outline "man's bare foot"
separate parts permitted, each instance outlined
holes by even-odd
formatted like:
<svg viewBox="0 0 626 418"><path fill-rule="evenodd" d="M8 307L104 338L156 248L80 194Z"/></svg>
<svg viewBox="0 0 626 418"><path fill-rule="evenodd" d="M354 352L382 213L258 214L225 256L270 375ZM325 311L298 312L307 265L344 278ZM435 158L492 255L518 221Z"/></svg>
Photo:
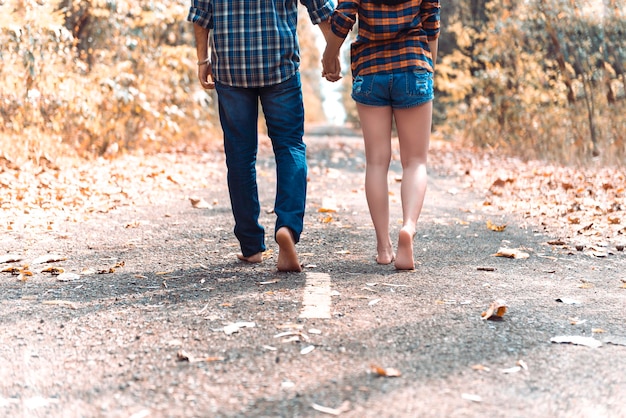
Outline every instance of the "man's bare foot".
<svg viewBox="0 0 626 418"><path fill-rule="evenodd" d="M279 251L277 265L278 270L284 272L301 272L302 268L299 261L295 246L295 241L291 232L288 227L281 227L276 233L276 240L279 247Z"/></svg>
<svg viewBox="0 0 626 418"><path fill-rule="evenodd" d="M402 228L399 233L398 241L398 245L397 256L395 262L395 268L399 270L413 270L415 267L415 263L413 257L413 235L408 231Z"/></svg>
<svg viewBox="0 0 626 418"><path fill-rule="evenodd" d="M262 254L263 253L259 252L250 256L246 257L241 254L237 254L237 257L239 260L251 263L261 263L262 261Z"/></svg>

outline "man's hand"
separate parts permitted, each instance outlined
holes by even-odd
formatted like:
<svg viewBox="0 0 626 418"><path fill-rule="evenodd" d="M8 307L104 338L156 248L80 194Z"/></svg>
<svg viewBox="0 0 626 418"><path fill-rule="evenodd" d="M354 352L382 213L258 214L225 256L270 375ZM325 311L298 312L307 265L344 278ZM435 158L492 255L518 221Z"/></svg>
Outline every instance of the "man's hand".
<svg viewBox="0 0 626 418"><path fill-rule="evenodd" d="M333 82L337 81L341 79L341 66L338 51L331 52L328 48L326 48L323 55L322 60L322 64L323 68L322 73L322 77L326 78L329 81Z"/></svg>
<svg viewBox="0 0 626 418"><path fill-rule="evenodd" d="M204 89L215 89L215 84L213 80L212 73L212 65L209 61L198 66L198 77L201 84Z"/></svg>

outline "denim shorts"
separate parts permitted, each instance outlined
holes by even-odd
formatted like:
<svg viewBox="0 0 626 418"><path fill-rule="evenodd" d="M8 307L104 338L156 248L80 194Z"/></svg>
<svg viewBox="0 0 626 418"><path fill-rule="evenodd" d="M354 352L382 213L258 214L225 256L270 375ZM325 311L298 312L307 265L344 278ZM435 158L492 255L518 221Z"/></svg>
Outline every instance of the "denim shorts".
<svg viewBox="0 0 626 418"><path fill-rule="evenodd" d="M390 106L393 108L408 108L420 105L434 99L433 78L433 73L423 69L417 69L405 72L388 74L373 74L361 76L356 76L353 81L352 92L351 96L357 103L372 106Z"/></svg>

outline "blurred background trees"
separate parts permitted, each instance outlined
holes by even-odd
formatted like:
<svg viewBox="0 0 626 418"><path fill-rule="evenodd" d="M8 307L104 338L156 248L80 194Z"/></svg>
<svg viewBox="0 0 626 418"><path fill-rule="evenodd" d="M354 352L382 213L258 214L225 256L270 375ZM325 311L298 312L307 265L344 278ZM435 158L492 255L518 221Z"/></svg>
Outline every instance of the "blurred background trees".
<svg viewBox="0 0 626 418"><path fill-rule="evenodd" d="M221 140L214 93L202 91L196 79L196 61L191 24L185 21L189 5L187 0L134 1L116 0L0 0L0 78L3 84L0 93L0 153L39 154L58 149L85 156L109 154L117 149L147 151L219 148ZM626 155L626 96L625 92L626 42L626 7L621 0L464 0L442 3L441 51L437 68L435 127L445 138L528 158L545 158L567 163L596 161L620 164ZM308 122L323 122L324 82L320 77L318 39L319 30L311 25L305 12L301 14L302 71ZM350 75L346 65L343 87L347 123L357 121L349 95Z"/></svg>

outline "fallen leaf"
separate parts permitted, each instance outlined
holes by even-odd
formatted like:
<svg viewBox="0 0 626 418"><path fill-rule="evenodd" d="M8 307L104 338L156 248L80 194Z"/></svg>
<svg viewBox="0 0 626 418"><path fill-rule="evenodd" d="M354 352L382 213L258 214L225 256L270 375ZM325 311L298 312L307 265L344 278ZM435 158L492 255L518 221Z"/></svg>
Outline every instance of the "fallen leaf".
<svg viewBox="0 0 626 418"><path fill-rule="evenodd" d="M223 328L223 330L226 335L230 335L239 331L242 328L247 327L251 328L256 326L254 322L237 322L228 325Z"/></svg>
<svg viewBox="0 0 626 418"><path fill-rule="evenodd" d="M482 402L482 397L478 395L472 394L464 393L461 395L462 399L474 402Z"/></svg>
<svg viewBox="0 0 626 418"><path fill-rule="evenodd" d="M472 369L477 371L481 371L488 372L491 370L489 368L481 364L477 364L470 367L472 368Z"/></svg>
<svg viewBox="0 0 626 418"><path fill-rule="evenodd" d="M482 319L489 320L502 320L503 317L507 310L506 305L504 301L499 299L492 302L486 311L481 314Z"/></svg>
<svg viewBox="0 0 626 418"><path fill-rule="evenodd" d="M375 305L376 304L382 300L379 298L375 299L374 299L368 302L368 305L371 306Z"/></svg>
<svg viewBox="0 0 626 418"><path fill-rule="evenodd" d="M500 371L504 374L509 374L516 373L522 370L522 367L518 366L514 366L514 367L503 369Z"/></svg>
<svg viewBox="0 0 626 418"><path fill-rule="evenodd" d="M321 207L318 210L318 212L326 213L329 212L337 212L338 209L335 198L323 198Z"/></svg>
<svg viewBox="0 0 626 418"><path fill-rule="evenodd" d="M549 241L547 242L550 246L551 245L561 246L566 245L566 242L560 239L558 239L556 240Z"/></svg>
<svg viewBox="0 0 626 418"><path fill-rule="evenodd" d="M321 219L321 223L329 223L333 222L333 219L331 215L327 215L322 218Z"/></svg>
<svg viewBox="0 0 626 418"><path fill-rule="evenodd" d="M45 300L47 301L42 301L42 304L47 305L55 305L63 307L67 307L75 310L78 308L76 304L74 302L61 300Z"/></svg>
<svg viewBox="0 0 626 418"><path fill-rule="evenodd" d="M177 352L177 361L179 361L183 362L183 361L187 362L191 362L192 358L190 354L183 350L181 350Z"/></svg>
<svg viewBox="0 0 626 418"><path fill-rule="evenodd" d="M399 377L401 376L401 372L397 369L393 368L384 368L374 364L373 363L370 367L373 373L377 374L378 376L387 377Z"/></svg>
<svg viewBox="0 0 626 418"><path fill-rule="evenodd" d="M579 336L558 336L550 339L551 342L556 343L567 343L577 345L581 345L594 348L602 347L602 342L591 337Z"/></svg>
<svg viewBox="0 0 626 418"><path fill-rule="evenodd" d="M573 216L568 216L568 222L571 224L580 224L581 219L579 218L581 217Z"/></svg>
<svg viewBox="0 0 626 418"><path fill-rule="evenodd" d="M75 280L80 279L80 275L75 273L67 272L66 274L65 272L60 274L57 277L57 281L64 282L74 281Z"/></svg>
<svg viewBox="0 0 626 418"><path fill-rule="evenodd" d="M63 261L67 259L67 258L60 255L54 254L47 254L42 256L41 256L32 261L32 264L39 264L55 262Z"/></svg>
<svg viewBox="0 0 626 418"><path fill-rule="evenodd" d="M3 255L0 255L0 264L2 264L21 261L23 259L21 256L13 254L7 254Z"/></svg>
<svg viewBox="0 0 626 418"><path fill-rule="evenodd" d="M211 362L222 361L226 358L217 356L201 357L197 357L199 358L194 357L190 354L183 350L177 351L177 361L184 362L194 363L203 362Z"/></svg>
<svg viewBox="0 0 626 418"><path fill-rule="evenodd" d="M608 336L603 339L603 342L607 344L626 346L626 337L622 336Z"/></svg>
<svg viewBox="0 0 626 418"><path fill-rule="evenodd" d="M610 214L607 218L609 224L620 224L621 222L621 218L617 216L610 216Z"/></svg>
<svg viewBox="0 0 626 418"><path fill-rule="evenodd" d="M65 270L63 268L59 267L49 267L42 270L40 271L43 273L49 273L53 275L59 275L63 273L64 273Z"/></svg>
<svg viewBox="0 0 626 418"><path fill-rule="evenodd" d="M314 345L310 345L308 346L303 348L300 352L303 356L304 355L311 353L313 350L314 352L315 347Z"/></svg>
<svg viewBox="0 0 626 418"><path fill-rule="evenodd" d="M275 279L273 280L266 281L260 282L256 282L257 285L261 285L274 284L279 282L281 280Z"/></svg>
<svg viewBox="0 0 626 418"><path fill-rule="evenodd" d="M558 298L554 300L557 302L559 302L567 304L580 304L581 302L577 300L568 298Z"/></svg>
<svg viewBox="0 0 626 418"><path fill-rule="evenodd" d="M524 259L529 258L529 254L519 249L504 248L504 247L499 249L497 253L494 254L494 256L510 258L519 259Z"/></svg>
<svg viewBox="0 0 626 418"><path fill-rule="evenodd" d="M202 198L196 197L189 197L190 202L193 208L200 209L204 209L211 208L211 205L206 201Z"/></svg>
<svg viewBox="0 0 626 418"><path fill-rule="evenodd" d="M487 228L490 230L497 232L501 232L505 230L507 226L506 224L498 225L494 224L489 220L487 220L486 223Z"/></svg>
<svg viewBox="0 0 626 418"><path fill-rule="evenodd" d="M331 408L320 405L314 403L310 406L316 411L331 415L338 416L345 412L349 411L350 409L350 402L348 401L344 401L341 406L337 408Z"/></svg>

